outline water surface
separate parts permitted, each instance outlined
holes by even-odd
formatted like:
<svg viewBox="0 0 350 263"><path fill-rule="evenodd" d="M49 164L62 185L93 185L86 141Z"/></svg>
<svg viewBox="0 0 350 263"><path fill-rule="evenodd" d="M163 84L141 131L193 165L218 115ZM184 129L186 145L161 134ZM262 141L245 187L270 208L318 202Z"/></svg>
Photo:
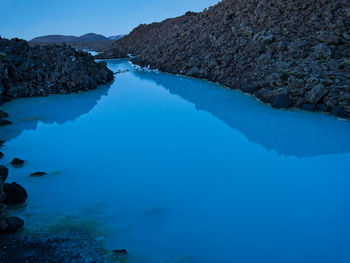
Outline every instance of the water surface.
<svg viewBox="0 0 350 263"><path fill-rule="evenodd" d="M113 71L130 70L117 75L114 83L86 93L42 98L19 99L4 105L3 109L9 112L14 125L0 128L0 136L8 141L3 149L5 156L0 162L5 165L14 157L25 159L27 164L21 169L11 169L9 181L15 181L27 187L30 197L26 208L15 212L24 218L28 229L70 218L91 222L102 229L100 238L110 248L127 248L131 253L128 262L195 263L217 262L224 263L350 262L350 181L349 177L350 149L350 122L339 120L332 116L298 111L279 111L237 91L229 90L205 81L134 69L126 60L108 61L109 66ZM28 173L44 171L51 173L43 178L29 178Z"/></svg>

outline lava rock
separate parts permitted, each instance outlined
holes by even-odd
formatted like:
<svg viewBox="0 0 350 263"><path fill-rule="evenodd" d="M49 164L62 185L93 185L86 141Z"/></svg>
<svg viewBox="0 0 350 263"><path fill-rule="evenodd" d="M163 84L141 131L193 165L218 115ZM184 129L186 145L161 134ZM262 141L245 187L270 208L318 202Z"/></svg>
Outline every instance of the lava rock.
<svg viewBox="0 0 350 263"><path fill-rule="evenodd" d="M124 256L128 254L128 251L125 249L117 249L113 250L113 253L118 256Z"/></svg>
<svg viewBox="0 0 350 263"><path fill-rule="evenodd" d="M5 118L9 117L8 113L4 112L5 111L0 110L0 120L1 118Z"/></svg>
<svg viewBox="0 0 350 263"><path fill-rule="evenodd" d="M328 105L321 103L323 104L317 104L317 110L323 112L328 112L330 111L330 107Z"/></svg>
<svg viewBox="0 0 350 263"><path fill-rule="evenodd" d="M0 140L0 147L2 147L5 142L4 140Z"/></svg>
<svg viewBox="0 0 350 263"><path fill-rule="evenodd" d="M15 182L14 182L10 184L6 183L3 185L4 193L5 191L5 196L3 200L3 203L7 205L21 205L25 203L28 197L28 195L25 189L21 186Z"/></svg>
<svg viewBox="0 0 350 263"><path fill-rule="evenodd" d="M105 84L113 80L113 72L108 69L105 62L96 62L92 56L85 52L76 50L70 46L62 45L30 46L27 41L18 39L0 39L0 53L5 55L6 59L1 59L0 68L0 104L14 98L22 97L45 96L49 94L65 94L94 89L99 85ZM3 124L10 124L4 121Z"/></svg>
<svg viewBox="0 0 350 263"><path fill-rule="evenodd" d="M339 106L335 106L331 111L330 113L339 117L347 117L347 116L344 110Z"/></svg>
<svg viewBox="0 0 350 263"><path fill-rule="evenodd" d="M257 85L251 84L246 84L241 87L240 88L241 91L245 93L253 94L261 88Z"/></svg>
<svg viewBox="0 0 350 263"><path fill-rule="evenodd" d="M130 58L133 63L174 74L194 76L217 82L224 86L253 94L264 102L272 104L280 93L275 91L282 89L287 91L293 107L302 108L302 104L326 104L331 108L339 104L344 111L346 106L350 106L350 25L348 1L324 1L302 0L285 1L277 0L262 1L244 0L224 0L200 13L187 13L182 16L147 25L143 24L134 29L130 34L116 41L99 55L100 58L117 58L123 54L132 54ZM251 86L245 83L257 83ZM282 15L281 10L287 11Z"/></svg>
<svg viewBox="0 0 350 263"><path fill-rule="evenodd" d="M0 119L0 126L5 126L10 125L13 123L11 121L4 119Z"/></svg>
<svg viewBox="0 0 350 263"><path fill-rule="evenodd" d="M0 160L4 155L1 151L0 154Z"/></svg>
<svg viewBox="0 0 350 263"><path fill-rule="evenodd" d="M275 99L278 94L277 93L275 90L265 89L267 88L263 88L261 89L255 93L258 98L262 101L266 103L272 103Z"/></svg>
<svg viewBox="0 0 350 263"><path fill-rule="evenodd" d="M10 164L14 167L16 168L20 168L23 167L24 163L24 160L22 160L18 158L14 158L11 162Z"/></svg>
<svg viewBox="0 0 350 263"><path fill-rule="evenodd" d="M313 89L306 93L305 97L307 101L311 104L317 104L328 92L327 88L322 84L316 85Z"/></svg>
<svg viewBox="0 0 350 263"><path fill-rule="evenodd" d="M303 104L302 109L306 111L315 111L316 109L316 105L314 104Z"/></svg>
<svg viewBox="0 0 350 263"><path fill-rule="evenodd" d="M272 107L277 108L285 108L285 109L289 108L292 104L292 102L287 94L282 94L277 96L276 97L272 103Z"/></svg>
<svg viewBox="0 0 350 263"><path fill-rule="evenodd" d="M22 228L24 224L24 221L21 219L17 217L9 217L5 219L8 225L7 229L3 232L8 233L12 233L16 232Z"/></svg>
<svg viewBox="0 0 350 263"><path fill-rule="evenodd" d="M0 168L0 176L2 180L2 182L5 182L8 176L9 172L8 168L4 166L1 165Z"/></svg>
<svg viewBox="0 0 350 263"><path fill-rule="evenodd" d="M43 172L34 172L36 173L31 173L30 176L33 177L41 177L47 175L47 173Z"/></svg>

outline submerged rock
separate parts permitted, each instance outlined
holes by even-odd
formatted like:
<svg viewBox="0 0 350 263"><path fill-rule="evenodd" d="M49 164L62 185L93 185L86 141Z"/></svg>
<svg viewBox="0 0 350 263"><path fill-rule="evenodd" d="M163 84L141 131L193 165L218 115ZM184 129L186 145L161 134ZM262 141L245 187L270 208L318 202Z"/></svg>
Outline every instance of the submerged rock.
<svg viewBox="0 0 350 263"><path fill-rule="evenodd" d="M12 125L11 124L13 123L11 121L4 119L0 119L0 126Z"/></svg>
<svg viewBox="0 0 350 263"><path fill-rule="evenodd" d="M21 205L25 203L27 199L28 195L25 189L21 186L15 182L11 183L12 184L5 183L3 187L5 195L4 200L3 198L3 203L7 205Z"/></svg>
<svg viewBox="0 0 350 263"><path fill-rule="evenodd" d="M14 158L11 162L10 164L14 167L16 168L20 168L23 167L24 163L24 160L22 160L18 158Z"/></svg>
<svg viewBox="0 0 350 263"><path fill-rule="evenodd" d="M2 231L4 233L13 233L17 231L23 227L24 223L25 222L21 219L17 217L8 217L7 219L6 217L7 227L6 229ZM1 230L0 232L1 233Z"/></svg>
<svg viewBox="0 0 350 263"><path fill-rule="evenodd" d="M31 173L30 176L33 177L41 177L47 175L47 173L43 172L34 172L36 173Z"/></svg>
<svg viewBox="0 0 350 263"><path fill-rule="evenodd" d="M0 160L4 155L1 151L0 154Z"/></svg>
<svg viewBox="0 0 350 263"><path fill-rule="evenodd" d="M9 117L8 113L4 112L5 111L0 110L0 120L1 118L5 118Z"/></svg>
<svg viewBox="0 0 350 263"><path fill-rule="evenodd" d="M125 249L115 249L114 251L113 249L113 254L117 256L124 256L128 254L128 251Z"/></svg>

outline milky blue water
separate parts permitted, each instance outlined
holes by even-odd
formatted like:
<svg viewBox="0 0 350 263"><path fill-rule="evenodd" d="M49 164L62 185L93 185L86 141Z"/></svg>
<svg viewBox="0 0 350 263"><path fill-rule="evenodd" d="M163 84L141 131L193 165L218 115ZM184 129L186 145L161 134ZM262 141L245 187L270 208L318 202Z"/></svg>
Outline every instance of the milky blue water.
<svg viewBox="0 0 350 263"><path fill-rule="evenodd" d="M103 241L108 248L126 248L131 252L127 262L196 263L241 263L350 262L350 123L327 115L297 111L274 110L251 97L204 81L165 74L137 70L124 60L107 62L112 71L127 69L131 71L117 74L114 83L86 93L42 98L18 99L1 107L8 111L14 124L0 129L0 137L9 140L2 150L5 156L0 162L5 165L14 157L25 159L27 164L21 169L11 169L9 181L15 181L25 186L29 193L28 206L18 212L26 221L26 230L66 218L83 221L88 220L103 230L96 238ZM40 178L30 178L29 173L38 171L49 172L47 176Z"/></svg>

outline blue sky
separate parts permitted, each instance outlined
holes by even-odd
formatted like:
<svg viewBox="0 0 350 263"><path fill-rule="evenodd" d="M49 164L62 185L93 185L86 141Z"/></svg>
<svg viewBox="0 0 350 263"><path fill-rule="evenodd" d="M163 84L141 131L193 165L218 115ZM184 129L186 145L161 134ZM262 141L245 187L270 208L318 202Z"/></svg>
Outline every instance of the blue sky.
<svg viewBox="0 0 350 263"><path fill-rule="evenodd" d="M92 32L103 34L107 36L127 33L141 23L149 23L159 21L169 17L173 17L181 15L188 11L201 11L205 8L217 3L220 0L176 0L172 1L164 0L1 0L0 17L0 35L7 38L20 37L28 40L38 36L52 34L79 35Z"/></svg>

